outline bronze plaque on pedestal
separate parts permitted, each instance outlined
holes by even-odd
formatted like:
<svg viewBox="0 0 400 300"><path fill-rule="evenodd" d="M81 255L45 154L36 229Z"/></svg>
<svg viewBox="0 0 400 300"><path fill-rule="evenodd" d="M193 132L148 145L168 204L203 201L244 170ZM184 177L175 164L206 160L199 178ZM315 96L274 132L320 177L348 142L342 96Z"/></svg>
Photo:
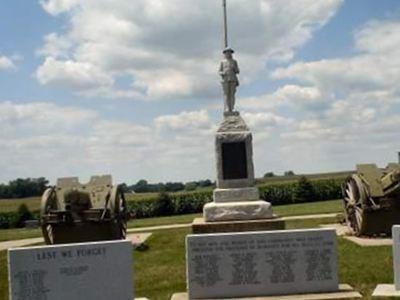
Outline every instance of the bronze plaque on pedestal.
<svg viewBox="0 0 400 300"><path fill-rule="evenodd" d="M247 163L246 146L245 142L233 142L229 143L222 143L222 155L223 179L225 180L240 179L244 179L248 177L247 168Z"/></svg>

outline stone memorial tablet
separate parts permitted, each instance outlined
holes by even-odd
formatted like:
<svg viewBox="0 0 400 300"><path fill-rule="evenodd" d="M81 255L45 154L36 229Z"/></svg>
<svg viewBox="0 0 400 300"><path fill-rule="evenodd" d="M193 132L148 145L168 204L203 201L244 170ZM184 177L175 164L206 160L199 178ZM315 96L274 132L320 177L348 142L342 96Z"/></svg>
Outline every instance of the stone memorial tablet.
<svg viewBox="0 0 400 300"><path fill-rule="evenodd" d="M296 230L230 233L191 235L187 236L186 244L187 266L187 275L189 299L204 299L249 297L292 294L328 292L338 291L336 232L332 229L311 229L307 230Z"/></svg>
<svg viewBox="0 0 400 300"><path fill-rule="evenodd" d="M393 248L393 265L394 273L395 285L395 289L400 292L400 225L396 225L392 228Z"/></svg>
<svg viewBox="0 0 400 300"><path fill-rule="evenodd" d="M133 290L132 245L130 241L109 241L52 246L46 246L12 249L8 250L9 281L10 291L10 300L72 300L108 300L112 299L125 300L132 300L134 296Z"/></svg>
<svg viewBox="0 0 400 300"><path fill-rule="evenodd" d="M391 297L396 298L400 297L400 225L394 225L392 228L393 250L393 260L394 280L394 284L378 284L373 293L371 297L384 298L389 298Z"/></svg>

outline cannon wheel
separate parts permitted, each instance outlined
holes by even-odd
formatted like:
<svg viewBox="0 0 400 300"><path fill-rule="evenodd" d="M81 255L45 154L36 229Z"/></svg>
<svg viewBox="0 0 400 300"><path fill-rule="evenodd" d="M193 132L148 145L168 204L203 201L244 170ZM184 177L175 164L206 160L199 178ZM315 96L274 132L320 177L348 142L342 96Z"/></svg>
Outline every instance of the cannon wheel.
<svg viewBox="0 0 400 300"><path fill-rule="evenodd" d="M119 186L114 186L111 193L110 202L111 206L111 210L114 216L115 222L115 238L120 239L125 239L127 231L127 209L126 202L124 194Z"/></svg>
<svg viewBox="0 0 400 300"><path fill-rule="evenodd" d="M54 244L54 229L52 224L47 223L43 221L44 219L43 217L49 213L52 208L55 192L54 188L49 188L47 189L46 189L42 197L41 202L41 215L42 219L41 222L41 228L44 239L46 244L51 245L49 244Z"/></svg>
<svg viewBox="0 0 400 300"><path fill-rule="evenodd" d="M346 222L348 227L352 232L355 236L360 236L364 234L366 229L365 219L366 215L365 213L365 209L367 205L368 198L366 190L361 179L358 175L353 175L347 178L343 186L343 205Z"/></svg>

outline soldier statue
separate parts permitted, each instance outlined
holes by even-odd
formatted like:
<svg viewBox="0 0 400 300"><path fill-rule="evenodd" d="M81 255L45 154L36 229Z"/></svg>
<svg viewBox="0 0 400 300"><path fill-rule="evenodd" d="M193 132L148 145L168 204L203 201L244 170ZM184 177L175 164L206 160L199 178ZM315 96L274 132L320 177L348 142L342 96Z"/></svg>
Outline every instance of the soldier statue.
<svg viewBox="0 0 400 300"><path fill-rule="evenodd" d="M239 81L237 75L240 73L237 61L233 59L233 55L234 51L230 48L224 48L223 53L225 58L220 63L219 73L222 78L221 82L223 87L224 97L224 113L230 113L234 112L235 98L236 90L239 85Z"/></svg>

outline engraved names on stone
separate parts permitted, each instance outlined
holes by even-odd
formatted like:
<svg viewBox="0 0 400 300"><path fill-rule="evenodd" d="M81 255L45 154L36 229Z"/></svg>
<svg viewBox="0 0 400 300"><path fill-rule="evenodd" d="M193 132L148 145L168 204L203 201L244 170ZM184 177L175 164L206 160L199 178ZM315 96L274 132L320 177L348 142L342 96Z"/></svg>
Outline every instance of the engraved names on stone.
<svg viewBox="0 0 400 300"><path fill-rule="evenodd" d="M77 300L83 299L88 300L107 300L112 299L133 300L132 246L129 241L109 241L102 242L49 246L10 249L8 255L10 290L10 300L68 300L72 299Z"/></svg>
<svg viewBox="0 0 400 300"><path fill-rule="evenodd" d="M308 230L292 230L278 231L188 235L186 243L188 284L189 298L193 299L210 298L248 297L289 294L321 292L332 292L338 290L336 238L335 231L330 229L310 229Z"/></svg>

